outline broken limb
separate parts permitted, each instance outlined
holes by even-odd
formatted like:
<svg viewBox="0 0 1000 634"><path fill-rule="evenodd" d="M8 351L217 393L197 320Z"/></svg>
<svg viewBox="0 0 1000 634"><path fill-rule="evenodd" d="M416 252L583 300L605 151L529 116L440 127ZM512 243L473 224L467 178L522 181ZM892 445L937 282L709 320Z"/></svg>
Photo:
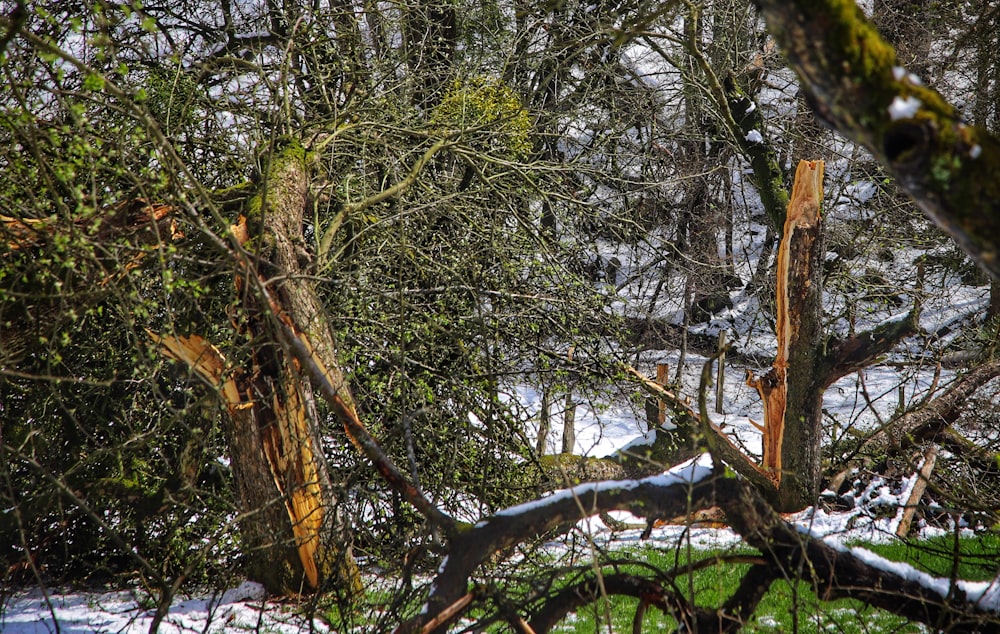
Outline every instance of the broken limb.
<svg viewBox="0 0 1000 634"><path fill-rule="evenodd" d="M466 594L471 577L479 566L499 552L503 557L516 545L530 541L552 531L564 532L584 518L613 510L625 510L642 517L653 518L672 517L714 505L712 469L700 459L674 469L669 473L637 480L607 481L585 484L558 492L551 496L506 509L485 519L469 529L456 533L450 545L447 557L434 581L425 613L400 625L396 632L403 633L420 631L424 624Z"/></svg>
<svg viewBox="0 0 1000 634"><path fill-rule="evenodd" d="M851 337L831 339L827 345L827 351L820 363L823 373L823 388L827 387L843 376L864 369L880 356L887 353L901 340L919 332L919 322L920 308L918 303L911 310L904 318L884 323L871 330Z"/></svg>
<svg viewBox="0 0 1000 634"><path fill-rule="evenodd" d="M749 483L703 466L699 462L667 474L639 480L587 483L545 498L503 510L456 536L434 581L424 612L399 626L398 632L423 632L440 614L468 597L471 579L478 567L497 554L503 557L515 547L553 531L564 532L581 519L611 510L627 510L639 516L654 517L685 513L717 504L723 508L732 527L759 553L734 594L718 609L693 606L667 591L662 581L633 576L604 575L605 595L593 592L593 584L584 580L558 596L559 600L546 599L528 622L535 632L546 632L573 610L609 594L633 594L642 590L650 603L684 618L697 619L697 625L710 631L734 631L749 618L774 579L801 579L810 584L821 601L847 597L935 628L1000 632L1000 619L993 604L979 601L989 589L989 582L972 583L936 578L898 563L888 561L862 549L845 547L810 535L800 527L787 523Z"/></svg>
<svg viewBox="0 0 1000 634"><path fill-rule="evenodd" d="M717 480L716 498L734 529L753 547L757 549L784 578L801 579L812 585L817 597L825 601L843 598L851 598L941 631L1000 632L1000 620L995 603L982 601L991 590L991 582L966 582L933 577L904 564L888 561L862 548L850 548L814 537L800 528L785 522L752 487L733 479Z"/></svg>
<svg viewBox="0 0 1000 634"><path fill-rule="evenodd" d="M1000 361L995 361L980 366L964 374L948 385L944 392L921 407L910 411L890 421L863 441L858 451L882 453L890 448L908 448L919 440L934 439L943 442L951 441L966 449L976 451L971 443L957 434L949 433L949 428L958 418L970 397L977 392L979 388L1000 375Z"/></svg>
<svg viewBox="0 0 1000 634"><path fill-rule="evenodd" d="M681 435L692 439L696 436L700 436L718 458L755 484L766 489L774 490L774 482L772 476L757 465L735 445L731 438L708 417L707 404L700 415L683 399L675 393L643 375L633 367L623 364L622 368L630 375L637 379L642 387L649 393L663 400L674 412L673 423L681 429ZM699 405L711 381L711 366L717 357L713 356L707 361L702 373L702 386L699 391ZM682 459L687 459L703 450L703 443L695 441L689 443L688 452ZM727 350L716 351L717 355Z"/></svg>

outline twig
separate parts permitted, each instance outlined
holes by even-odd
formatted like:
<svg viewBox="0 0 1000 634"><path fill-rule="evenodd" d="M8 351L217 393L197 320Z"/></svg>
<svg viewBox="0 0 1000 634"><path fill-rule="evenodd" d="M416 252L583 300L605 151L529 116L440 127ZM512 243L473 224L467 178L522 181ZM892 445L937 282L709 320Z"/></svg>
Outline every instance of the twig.
<svg viewBox="0 0 1000 634"><path fill-rule="evenodd" d="M472 602L476 595L475 591L471 591L443 610L422 627L420 634L428 634L438 627L443 625L450 621L457 616Z"/></svg>

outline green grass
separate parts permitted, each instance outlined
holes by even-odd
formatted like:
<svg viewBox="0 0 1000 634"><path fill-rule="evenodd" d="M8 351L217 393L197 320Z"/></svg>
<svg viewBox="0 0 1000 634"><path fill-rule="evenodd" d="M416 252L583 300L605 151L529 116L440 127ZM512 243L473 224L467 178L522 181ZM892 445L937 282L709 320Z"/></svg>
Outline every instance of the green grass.
<svg viewBox="0 0 1000 634"><path fill-rule="evenodd" d="M957 549L954 535L945 535L922 541L899 541L886 544L851 544L863 547L881 556L891 560L908 562L917 569L935 576L950 578L953 573L953 568L957 563L956 578L971 581L987 581L995 578L1000 567L1000 534L989 532L962 538L958 541Z"/></svg>
<svg viewBox="0 0 1000 634"><path fill-rule="evenodd" d="M890 613L868 607L854 600L819 601L806 583L780 581L773 584L757 608L754 616L743 631L764 632L920 633L928 630ZM952 535L919 542L896 542L889 544L858 544L888 559L908 562L916 568L933 575L947 577L957 570L957 577L966 580L991 580L996 576L1000 554L1000 536L990 533L960 540L957 546ZM733 564L721 560L718 564L676 578L675 583L689 600L692 596L698 606L713 608L720 606L736 589L749 564ZM606 602L600 601L579 611L555 629L560 632L631 632L638 600L613 596ZM622 560L631 557L645 563L640 567L621 567L620 571L649 574L653 569L665 572L691 561L737 554L753 554L747 549L707 552L682 548L669 550L646 547L620 553ZM645 612L643 632L669 631L677 625L672 619L653 607Z"/></svg>
<svg viewBox="0 0 1000 634"><path fill-rule="evenodd" d="M829 632L849 634L882 633L916 634L930 631L885 611L874 609L852 600L819 601L807 584L779 581L772 584L743 632ZM674 579L675 587L699 606L713 609L721 605L734 593L750 564L733 560L755 556L756 552L744 546L722 550L700 550L683 545L669 549L650 542L642 546L605 551L604 556L621 563L603 565L602 574L622 572L663 580L672 570L705 560L707 564L692 573L678 574ZM402 616L412 616L422 603L426 589L415 589L413 596L400 607L403 613L385 612L401 588L375 584L367 587L366 600L345 613L331 601L320 609L320 615L334 631L387 631ZM952 574L955 548L953 535L930 540L881 544L854 543L891 560L908 562L916 568L936 576L948 577ZM634 599L616 596L584 607L558 625L555 632L631 633L638 602ZM971 538L962 538L958 544L958 577L970 581L994 579L1000 563L1000 534L988 533ZM542 557L530 566L519 565L515 575L500 573L493 588L517 605L519 596L531 595L537 581L556 571L562 562ZM677 625L669 616L652 607L645 612L642 632L672 631ZM496 619L497 605L488 599L466 615L466 624L483 619ZM593 572L577 558L574 568L564 569L556 586L564 586ZM509 632L510 627L495 622L483 629L488 632Z"/></svg>

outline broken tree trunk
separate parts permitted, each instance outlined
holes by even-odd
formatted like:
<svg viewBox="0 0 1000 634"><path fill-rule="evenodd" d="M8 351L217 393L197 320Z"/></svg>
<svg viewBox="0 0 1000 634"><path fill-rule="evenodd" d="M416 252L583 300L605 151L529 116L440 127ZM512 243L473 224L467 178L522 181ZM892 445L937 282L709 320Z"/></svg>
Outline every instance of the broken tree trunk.
<svg viewBox="0 0 1000 634"><path fill-rule="evenodd" d="M286 594L315 589L330 581L344 594L356 594L361 589L358 571L351 552L349 527L339 514L320 440L315 397L298 361L277 344L287 338L287 331L308 345L347 406L354 407L336 361L334 343L313 285L304 277L302 226L308 188L305 150L294 142L272 156L262 192L250 201L247 212L230 230L242 247L254 242L259 262L257 272L245 271L236 276L237 307L232 312L237 328L252 347L243 367L229 368L221 354L200 337L154 337L169 356L184 361L217 389L229 412L226 428L239 508L241 538L249 560L248 576L263 583L270 592ZM284 327L275 329L277 319Z"/></svg>
<svg viewBox="0 0 1000 634"><path fill-rule="evenodd" d="M904 319L881 324L872 330L843 337L823 335L821 310L823 239L821 213L823 161L801 161L798 167L778 253L776 312L777 353L772 368L758 379L748 374L747 383L758 390L764 405L762 466L741 452L708 418L707 410L695 412L680 399L632 369L626 368L650 393L665 395L673 410L673 422L682 430L692 431L700 425L705 430L704 439L716 456L751 481L780 512L794 512L812 504L818 493L821 473L822 401L824 391L840 377L862 369L887 352L901 339L917 331L920 306L918 302ZM693 445L667 454L671 457L689 456ZM708 377L703 377L703 391L707 389Z"/></svg>
<svg viewBox="0 0 1000 634"><path fill-rule="evenodd" d="M899 185L945 231L954 236L959 245L994 276L1000 276L1000 179L995 178L1000 162L1000 139L982 127L970 125L955 107L947 103L940 94L900 67L894 50L882 38L855 3L838 0L754 0L772 35L798 76L808 103L821 121L868 149Z"/></svg>
<svg viewBox="0 0 1000 634"><path fill-rule="evenodd" d="M823 257L822 225L820 215L824 166L823 161L801 161L797 169L778 254L776 279L776 322L777 352L772 368L758 379L748 375L747 384L757 390L763 402L763 466L778 489L779 507L785 508L808 504L813 495L819 472L819 420L822 392L813 374L821 333L821 272ZM796 420L786 426L788 415Z"/></svg>
<svg viewBox="0 0 1000 634"><path fill-rule="evenodd" d="M294 548L302 571L295 565L271 581L275 588L297 583L303 574L309 586L316 589L323 580L333 581L340 591L350 594L360 591L360 582L351 551L349 527L339 514L320 439L315 397L297 362L272 342L283 340L279 333L272 332L274 310L310 341L313 349L339 386L345 386L335 356L335 345L313 284L305 277L303 215L307 207L308 179L305 150L295 141L271 157L264 190L250 202L247 221L248 239L258 239L260 259L274 266L272 271L260 270L277 306L269 305L248 287L238 289L249 339L270 342L253 350L253 377L259 394L253 406L261 412L256 429L243 429L233 440L232 447L253 455L262 450L267 463L263 465L256 459L240 470L233 455L234 473L242 471L237 487L245 501L255 501L245 511L262 510L280 498L285 511L283 531L291 529L293 540L283 548ZM261 577L273 576L276 572L270 559L289 560L277 553L269 556L252 556L252 567ZM253 531L259 548L281 547L281 540ZM261 490L261 480L270 475L272 486ZM279 527L267 525L268 532Z"/></svg>

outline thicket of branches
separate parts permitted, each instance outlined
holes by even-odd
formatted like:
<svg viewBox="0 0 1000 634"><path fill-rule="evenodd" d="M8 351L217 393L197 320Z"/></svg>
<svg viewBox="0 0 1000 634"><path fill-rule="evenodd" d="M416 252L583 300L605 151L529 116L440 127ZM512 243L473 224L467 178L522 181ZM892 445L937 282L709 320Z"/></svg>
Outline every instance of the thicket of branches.
<svg viewBox="0 0 1000 634"><path fill-rule="evenodd" d="M529 553L577 510L475 527L438 521L411 507L414 495L468 523L537 496L554 475L532 436L539 422L516 398L519 387L599 402L618 389L640 410L643 401L620 370L663 348L710 355L708 332L745 325L739 359L757 366L768 352L750 348L750 336L773 328L773 257L795 165L802 158L846 159L850 169L827 187L824 327L843 340L920 305L946 303L956 279L984 287L989 279L899 191L896 179L918 196L929 189L910 177L907 150L924 137L903 129L876 149L863 134L844 139L817 123L843 124L842 111L823 104L828 94L801 89L756 8L743 2L470 3L415 0L395 5L235 3L192 0L161 6L18 2L2 17L0 123L0 581L16 584L139 583L166 609L179 587L232 583L261 555L241 542L237 528L254 521L234 485L233 429L225 423L227 403L197 365L172 360L156 342L194 334L215 345L229 373L259 371L263 354L282 357L304 383L322 380L291 345L277 309L261 331L245 326L291 274L260 257L280 241L268 228L245 241L234 238L239 218L278 209L273 169L289 147L300 148L307 181L294 276L314 289L358 412L401 478L394 481L355 451L338 405L320 387L310 401L337 510L351 530L362 573L396 579L378 625L387 629L413 616L431 593L429 612L407 623L415 630L463 599L488 606L482 618L520 623L517 610L531 607L539 632L561 618L557 571L508 567L510 548ZM919 621L974 619L993 624L996 618L949 596L941 601L896 578L871 578L911 597L902 603L847 587L854 571L817 540L798 541L751 489L718 475L692 485L651 486L649 506L613 490L592 511L628 509L651 519L721 505L747 540L774 560L756 562L744 584L766 588L781 573L822 561L813 584L834 596L858 596ZM1000 79L995 9L980 1L953 8L926 2L879 1L872 16L906 67L955 103L969 122L995 130ZM998 301L988 312L911 336L893 351L903 371L960 357L965 367L992 367ZM720 616L681 597L622 577L622 594L660 590L658 602L679 621L714 629ZM831 475L878 442L855 439L852 421L832 421L827 454ZM745 592L726 605L727 628L743 624L759 598ZM989 265L994 247L960 222L961 244ZM366 604L335 578L316 596ZM989 415L967 425L995 444ZM246 403L275 400L279 387L249 396ZM780 9L761 1L772 33ZM433 591L410 582L439 571ZM995 142L981 135L976 146L990 159ZM900 245L924 254L901 264ZM908 266L912 283L887 277ZM516 593L496 590L527 575ZM950 163L927 168L940 180ZM914 391L899 407L922 405ZM991 444L973 457L988 462Z"/></svg>

